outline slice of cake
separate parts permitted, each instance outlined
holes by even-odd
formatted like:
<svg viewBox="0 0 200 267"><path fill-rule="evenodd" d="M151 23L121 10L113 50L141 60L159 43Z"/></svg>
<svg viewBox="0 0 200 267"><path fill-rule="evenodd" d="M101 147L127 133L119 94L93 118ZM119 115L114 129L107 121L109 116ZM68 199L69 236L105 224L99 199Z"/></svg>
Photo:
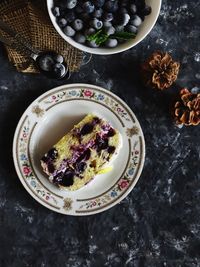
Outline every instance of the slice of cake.
<svg viewBox="0 0 200 267"><path fill-rule="evenodd" d="M49 180L54 184L69 190L76 190L82 187L86 184L97 174L104 168L106 163L110 162L111 158L116 154L119 149L120 141L120 133L115 129L106 121L92 114L89 114L82 120L68 133L59 140L41 159L41 165L45 173L49 176Z"/></svg>

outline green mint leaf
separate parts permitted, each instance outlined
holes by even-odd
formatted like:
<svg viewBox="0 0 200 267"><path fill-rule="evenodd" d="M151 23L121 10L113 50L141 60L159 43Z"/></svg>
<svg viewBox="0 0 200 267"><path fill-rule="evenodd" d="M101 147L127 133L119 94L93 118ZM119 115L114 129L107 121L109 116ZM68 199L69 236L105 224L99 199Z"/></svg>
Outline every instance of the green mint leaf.
<svg viewBox="0 0 200 267"><path fill-rule="evenodd" d="M89 41L93 41L98 45L99 45L105 42L105 41L110 37L106 34L102 32L104 31L100 30L99 31L86 37L87 40Z"/></svg>
<svg viewBox="0 0 200 267"><path fill-rule="evenodd" d="M123 40L128 40L132 39L136 37L136 34L135 33L125 32L118 32L114 34L109 37Z"/></svg>

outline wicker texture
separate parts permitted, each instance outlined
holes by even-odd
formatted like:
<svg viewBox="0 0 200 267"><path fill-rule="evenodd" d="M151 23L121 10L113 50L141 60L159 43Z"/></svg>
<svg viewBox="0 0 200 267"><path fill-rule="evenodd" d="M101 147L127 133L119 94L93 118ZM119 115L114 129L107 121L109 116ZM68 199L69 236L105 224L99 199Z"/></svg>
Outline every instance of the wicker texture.
<svg viewBox="0 0 200 267"><path fill-rule="evenodd" d="M80 67L82 60L82 52L74 48L63 40L58 34L54 28L49 18L46 6L46 1L37 0L33 1L19 0L9 0L3 1L0 5L0 15L1 19L14 29L15 31L20 33L26 40L30 42L33 47L40 50L52 50L57 52L63 55L65 59L68 64L70 71L77 71ZM14 64L18 71L23 72L36 73L38 72L34 65L31 63L30 58L20 52L10 48L6 47L8 53L8 57L10 61ZM5 34L1 32L1 34Z"/></svg>

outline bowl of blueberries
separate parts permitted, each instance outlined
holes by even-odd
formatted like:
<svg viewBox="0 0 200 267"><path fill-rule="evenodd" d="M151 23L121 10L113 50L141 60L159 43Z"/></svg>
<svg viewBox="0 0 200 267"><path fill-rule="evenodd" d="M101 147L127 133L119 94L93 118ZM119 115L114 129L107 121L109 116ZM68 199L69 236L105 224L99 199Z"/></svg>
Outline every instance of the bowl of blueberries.
<svg viewBox="0 0 200 267"><path fill-rule="evenodd" d="M141 42L149 33L155 24L160 12L161 4L161 0L89 0L47 0L47 5L50 18L55 28L62 38L66 40L71 45L85 52L101 55L109 55L125 51Z"/></svg>

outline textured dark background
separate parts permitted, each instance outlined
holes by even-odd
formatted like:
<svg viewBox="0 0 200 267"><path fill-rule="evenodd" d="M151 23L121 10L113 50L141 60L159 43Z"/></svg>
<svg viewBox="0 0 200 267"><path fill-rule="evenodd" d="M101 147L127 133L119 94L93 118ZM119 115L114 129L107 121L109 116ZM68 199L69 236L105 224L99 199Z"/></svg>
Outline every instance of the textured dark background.
<svg viewBox="0 0 200 267"><path fill-rule="evenodd" d="M141 267L180 266L195 267L200 266L200 156L199 127L188 127L178 128L173 124L169 112L169 103L181 87L195 88L200 86L200 24L199 20L200 8L200 2L195 0L163 0L162 10L158 22L149 36L138 46L126 52L112 56L94 56L89 64L82 67L79 73L73 74L71 78L67 83L79 82L90 83L105 87L118 95L128 103L138 118L145 134L147 155L143 172L137 185L127 198L118 205L104 213L87 217L73 217L60 215L45 208L32 199L22 186L15 172L12 160L12 141L15 128L22 113L31 102L41 94L50 89L66 82L59 82L51 81L39 75L18 74L8 61L3 47L0 48L0 143L1 150L0 157L0 267L91 267L114 266ZM157 49L171 52L174 58L181 62L181 72L175 85L167 91L162 93L149 89L145 89L138 79L139 65L147 56Z"/></svg>

